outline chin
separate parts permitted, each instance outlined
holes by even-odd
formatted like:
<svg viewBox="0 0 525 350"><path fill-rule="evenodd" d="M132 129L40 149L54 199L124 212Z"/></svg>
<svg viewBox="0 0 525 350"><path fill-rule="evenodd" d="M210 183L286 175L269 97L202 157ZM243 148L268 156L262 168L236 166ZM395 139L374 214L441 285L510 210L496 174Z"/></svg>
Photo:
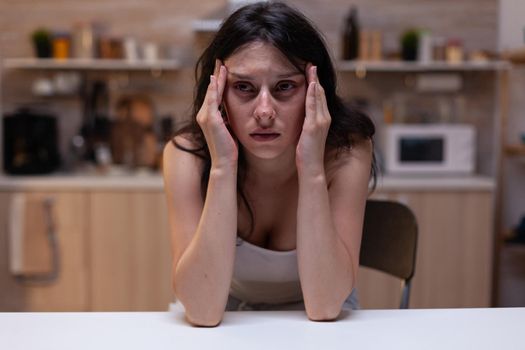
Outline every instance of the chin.
<svg viewBox="0 0 525 350"><path fill-rule="evenodd" d="M273 150L267 149L255 149L251 148L243 147L244 152L249 155L256 158L265 160L278 158L282 153L274 149Z"/></svg>
<svg viewBox="0 0 525 350"><path fill-rule="evenodd" d="M295 158L295 147L291 148L284 149L281 147L247 147L243 145L244 152L248 154L252 157L262 160L270 160L282 158L287 158L287 154L292 153Z"/></svg>

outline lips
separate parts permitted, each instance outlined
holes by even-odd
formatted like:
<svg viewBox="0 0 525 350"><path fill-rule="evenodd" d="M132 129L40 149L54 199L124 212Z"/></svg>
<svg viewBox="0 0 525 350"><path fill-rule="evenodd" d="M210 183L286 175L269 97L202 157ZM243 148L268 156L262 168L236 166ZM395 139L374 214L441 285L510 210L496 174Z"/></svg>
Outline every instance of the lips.
<svg viewBox="0 0 525 350"><path fill-rule="evenodd" d="M266 132L262 133L264 132L256 133L251 133L250 135L254 140L259 141L270 141L275 139L279 137L281 135L278 133Z"/></svg>

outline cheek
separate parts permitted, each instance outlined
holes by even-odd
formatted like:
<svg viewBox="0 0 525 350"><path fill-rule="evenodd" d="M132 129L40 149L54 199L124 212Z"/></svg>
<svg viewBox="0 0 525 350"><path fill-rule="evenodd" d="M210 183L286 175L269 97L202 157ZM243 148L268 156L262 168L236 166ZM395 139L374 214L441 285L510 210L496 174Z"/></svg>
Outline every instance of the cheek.
<svg viewBox="0 0 525 350"><path fill-rule="evenodd" d="M236 101L236 97L226 91L225 90L223 97L223 102L226 108L229 123L232 130L234 134L238 137L244 134L243 130L243 126L245 123L242 116L245 115L245 112L241 105Z"/></svg>
<svg viewBox="0 0 525 350"><path fill-rule="evenodd" d="M299 97L287 105L288 110L286 114L290 116L290 124L291 124L301 129L304 121L305 113L305 98L302 96L297 96Z"/></svg>
<svg viewBox="0 0 525 350"><path fill-rule="evenodd" d="M228 92L227 89L224 93L223 98L223 102L226 108L229 120L232 124L237 122L239 118L240 114L240 106L238 102L236 100L235 96L233 96L231 92Z"/></svg>

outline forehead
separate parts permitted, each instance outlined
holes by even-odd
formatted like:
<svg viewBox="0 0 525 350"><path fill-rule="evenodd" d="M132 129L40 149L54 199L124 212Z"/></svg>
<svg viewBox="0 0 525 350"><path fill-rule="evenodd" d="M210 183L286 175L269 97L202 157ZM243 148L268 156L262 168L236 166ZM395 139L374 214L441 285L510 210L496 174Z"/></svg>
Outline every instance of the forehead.
<svg viewBox="0 0 525 350"><path fill-rule="evenodd" d="M259 42L252 42L242 47L224 61L225 66L230 70L239 74L245 74L256 73L263 70L265 73L284 74L288 74L292 72L298 72L298 70L279 49L269 43Z"/></svg>

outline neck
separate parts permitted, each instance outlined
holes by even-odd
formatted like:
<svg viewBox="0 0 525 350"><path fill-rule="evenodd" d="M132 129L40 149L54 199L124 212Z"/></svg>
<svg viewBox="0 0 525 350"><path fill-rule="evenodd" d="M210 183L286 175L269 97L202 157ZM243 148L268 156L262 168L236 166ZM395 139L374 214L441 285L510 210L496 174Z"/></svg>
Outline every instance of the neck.
<svg viewBox="0 0 525 350"><path fill-rule="evenodd" d="M271 187L273 188L287 185L297 177L297 172L295 160L295 148L290 151L283 154L278 158L270 159L261 159L245 152L245 156L247 167L247 174L246 183L258 187Z"/></svg>

